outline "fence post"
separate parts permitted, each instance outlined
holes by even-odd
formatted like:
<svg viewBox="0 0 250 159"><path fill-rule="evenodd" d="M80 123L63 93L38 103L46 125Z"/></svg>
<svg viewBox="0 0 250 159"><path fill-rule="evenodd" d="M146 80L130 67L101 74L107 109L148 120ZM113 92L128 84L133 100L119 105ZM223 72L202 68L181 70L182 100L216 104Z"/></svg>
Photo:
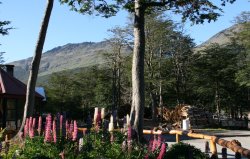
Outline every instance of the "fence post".
<svg viewBox="0 0 250 159"><path fill-rule="evenodd" d="M236 146L241 146L241 143L237 140L232 140L231 143ZM241 154L238 152L236 152L235 155L235 159L241 159Z"/></svg>
<svg viewBox="0 0 250 159"><path fill-rule="evenodd" d="M222 150L222 159L227 159L227 148L223 147Z"/></svg>
<svg viewBox="0 0 250 159"><path fill-rule="evenodd" d="M241 159L241 154L238 152L236 152L235 155L235 159Z"/></svg>
<svg viewBox="0 0 250 159"><path fill-rule="evenodd" d="M218 158L217 151L216 144L211 138L210 142L210 146L212 155L211 158L215 158L213 157Z"/></svg>
<svg viewBox="0 0 250 159"><path fill-rule="evenodd" d="M180 142L180 138L179 134L176 134L176 143L179 143Z"/></svg>
<svg viewBox="0 0 250 159"><path fill-rule="evenodd" d="M210 157L209 156L210 149L209 146L209 142L207 140L205 143L205 152L206 156Z"/></svg>

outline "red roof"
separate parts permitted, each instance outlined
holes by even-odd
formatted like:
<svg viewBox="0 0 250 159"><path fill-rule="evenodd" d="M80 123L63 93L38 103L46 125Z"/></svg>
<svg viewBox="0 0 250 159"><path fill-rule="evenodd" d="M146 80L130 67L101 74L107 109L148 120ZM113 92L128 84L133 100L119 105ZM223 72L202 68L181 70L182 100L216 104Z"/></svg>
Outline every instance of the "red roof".
<svg viewBox="0 0 250 159"><path fill-rule="evenodd" d="M26 95L26 85L14 77L12 76L1 68L0 69L0 98L1 96L16 97L25 97ZM36 92L36 97L40 98L44 98L41 95Z"/></svg>

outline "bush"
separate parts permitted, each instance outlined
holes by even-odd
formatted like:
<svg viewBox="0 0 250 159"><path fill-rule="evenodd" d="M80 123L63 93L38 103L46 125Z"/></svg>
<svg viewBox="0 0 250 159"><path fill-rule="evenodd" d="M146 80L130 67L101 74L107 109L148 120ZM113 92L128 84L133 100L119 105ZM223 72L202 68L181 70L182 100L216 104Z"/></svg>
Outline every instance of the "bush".
<svg viewBox="0 0 250 159"><path fill-rule="evenodd" d="M175 144L170 147L170 148L166 153L164 157L164 159L187 159L191 158L192 155L193 159L205 159L207 158L206 154L201 151L200 149L196 148L193 146L192 145L180 142L180 143Z"/></svg>

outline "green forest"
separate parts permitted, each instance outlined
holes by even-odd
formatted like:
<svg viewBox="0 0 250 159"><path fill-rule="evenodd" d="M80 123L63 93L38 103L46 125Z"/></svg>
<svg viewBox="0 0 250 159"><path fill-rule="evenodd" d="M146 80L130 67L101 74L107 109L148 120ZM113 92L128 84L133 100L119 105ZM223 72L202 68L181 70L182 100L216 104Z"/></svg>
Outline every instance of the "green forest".
<svg viewBox="0 0 250 159"><path fill-rule="evenodd" d="M156 108L161 107L173 108L178 104L186 104L201 107L212 113L219 113L232 118L242 118L245 112L249 110L250 66L250 26L249 22L250 16L249 12L244 12L234 19L240 30L229 37L231 41L223 44L211 44L198 49L193 40L185 32L182 25L175 22L160 12L156 12L145 17L145 57L144 61L145 69L145 107L149 108L154 117ZM81 118L83 113L87 113L90 108L97 107L104 107L114 109L129 107L131 103L131 71L133 40L133 29L129 23L126 27L118 27L110 29L111 36L108 40L112 46L112 51L103 53L103 58L107 62L103 65L99 65L82 69L75 72L67 71L55 73L51 75L46 85L45 85L48 97L48 101L46 105L45 111L51 112L57 112L66 111L72 116ZM124 50L132 52L125 55Z"/></svg>

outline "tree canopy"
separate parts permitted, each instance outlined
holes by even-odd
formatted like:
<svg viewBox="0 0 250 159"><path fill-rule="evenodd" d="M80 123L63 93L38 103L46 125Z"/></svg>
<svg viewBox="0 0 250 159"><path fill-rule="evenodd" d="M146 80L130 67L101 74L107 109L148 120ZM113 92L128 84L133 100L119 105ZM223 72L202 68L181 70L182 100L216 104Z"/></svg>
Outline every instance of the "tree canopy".
<svg viewBox="0 0 250 159"><path fill-rule="evenodd" d="M130 122L136 132L138 141L142 140L143 119L145 102L144 75L144 68L145 46L145 32L144 28L145 20L145 15L151 13L151 11L159 9L165 11L170 10L177 14L181 14L183 20L189 19L191 21L195 24L202 23L207 19L209 23L212 20L217 20L218 16L220 16L221 9L208 0L167 0L160 1L156 0L152 1L137 0L133 1L129 0L116 0L112 1L98 0L91 1L91 0L86 1L70 0L60 0L60 2L68 4L72 10L82 13L92 14L96 11L99 15L100 12L104 17L108 17L114 15L120 8L125 9L134 14L134 46L132 64L132 104ZM226 2L232 3L236 0L221 0L221 6L226 5Z"/></svg>

